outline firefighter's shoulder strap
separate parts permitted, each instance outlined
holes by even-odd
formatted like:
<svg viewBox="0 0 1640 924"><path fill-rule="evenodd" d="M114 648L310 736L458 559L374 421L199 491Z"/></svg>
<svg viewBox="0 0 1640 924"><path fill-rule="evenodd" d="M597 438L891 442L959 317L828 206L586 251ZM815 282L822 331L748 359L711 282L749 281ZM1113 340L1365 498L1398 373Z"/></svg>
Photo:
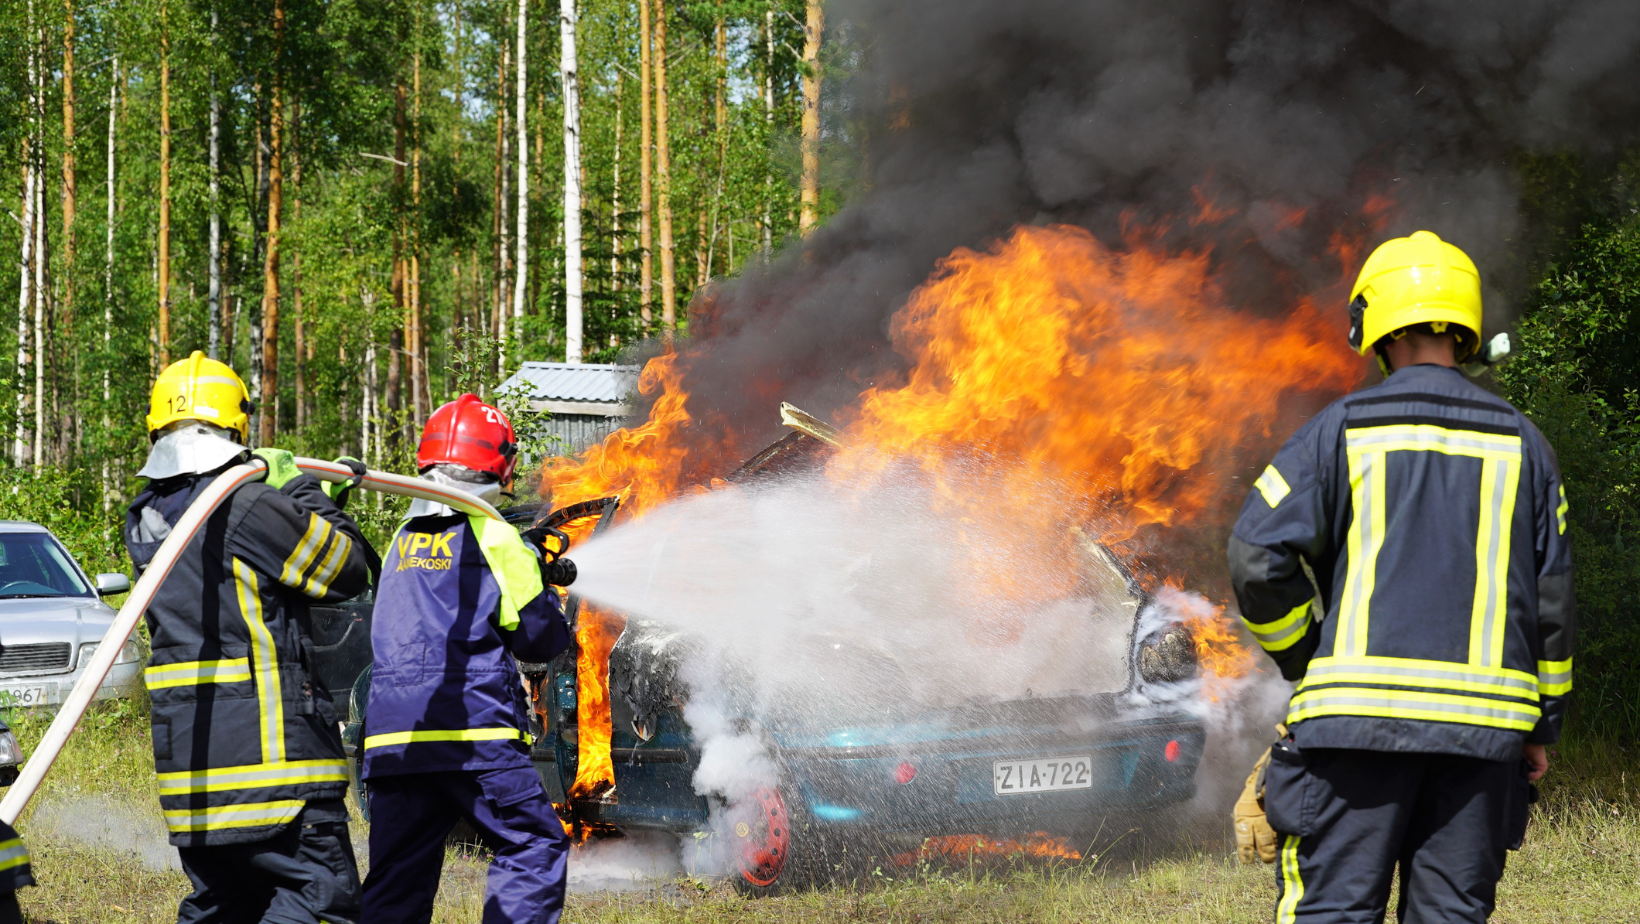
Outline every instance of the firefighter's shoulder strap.
<svg viewBox="0 0 1640 924"><path fill-rule="evenodd" d="M1247 778L1244 788L1233 809L1234 830L1239 857L1243 863L1263 862L1267 864L1275 863L1278 857L1278 836L1268 822L1264 802L1266 773L1270 758L1270 750L1266 749ZM1279 736L1284 736L1286 731L1284 726L1277 726Z"/></svg>

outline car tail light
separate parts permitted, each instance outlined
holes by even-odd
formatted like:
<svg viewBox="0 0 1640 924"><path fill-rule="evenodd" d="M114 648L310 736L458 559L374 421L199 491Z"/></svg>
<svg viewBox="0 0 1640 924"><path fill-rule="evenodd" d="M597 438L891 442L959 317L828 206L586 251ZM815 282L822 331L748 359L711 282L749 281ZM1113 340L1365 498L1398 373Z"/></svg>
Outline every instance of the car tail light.
<svg viewBox="0 0 1640 924"><path fill-rule="evenodd" d="M1170 740L1165 746L1163 751L1164 757L1168 762L1176 762L1180 756L1181 746L1177 740Z"/></svg>
<svg viewBox="0 0 1640 924"><path fill-rule="evenodd" d="M896 782L903 785L908 784L916 778L917 770L915 766L908 762L902 762L897 767L894 774Z"/></svg>

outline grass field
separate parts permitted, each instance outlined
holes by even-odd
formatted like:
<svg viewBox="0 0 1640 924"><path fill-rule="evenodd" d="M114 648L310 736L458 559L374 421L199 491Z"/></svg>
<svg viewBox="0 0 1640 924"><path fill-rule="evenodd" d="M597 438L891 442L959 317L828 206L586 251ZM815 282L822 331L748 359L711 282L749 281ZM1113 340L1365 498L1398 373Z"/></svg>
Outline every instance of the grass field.
<svg viewBox="0 0 1640 924"><path fill-rule="evenodd" d="M745 899L721 882L681 876L632 891L572 892L563 920L575 924L660 924L664 922L928 922L1256 922L1269 920L1275 890L1271 867L1243 867L1216 841L1211 849L1180 847L1106 853L1096 860L1051 863L1003 857L986 865L944 864L875 872L859 881L768 899ZM159 823L145 717L137 705L115 703L98 706L72 740L42 792L18 825L31 849L40 886L20 893L26 918L33 922L162 922L174 920L176 903L189 890ZM1518 924L1640 921L1640 797L1634 777L1640 761L1616 748L1574 742L1560 748L1524 850L1511 856L1494 921ZM435 920L463 924L479 920L483 898L484 857L451 852L446 864ZM45 726L41 718L21 717L16 728L29 751ZM355 824L355 840L362 844L364 830Z"/></svg>

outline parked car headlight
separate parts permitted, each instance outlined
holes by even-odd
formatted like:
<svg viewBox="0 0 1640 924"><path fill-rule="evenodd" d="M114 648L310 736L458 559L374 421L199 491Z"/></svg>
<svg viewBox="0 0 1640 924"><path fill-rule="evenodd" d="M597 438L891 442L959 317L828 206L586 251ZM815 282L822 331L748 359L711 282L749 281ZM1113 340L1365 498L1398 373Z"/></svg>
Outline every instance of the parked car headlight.
<svg viewBox="0 0 1640 924"><path fill-rule="evenodd" d="M1139 652L1139 672L1146 682L1176 682L1195 676L1197 665L1193 636L1184 625L1174 625L1145 641Z"/></svg>
<svg viewBox="0 0 1640 924"><path fill-rule="evenodd" d="M118 655L113 662L116 665L131 663L141 660L141 653L140 648L136 640L132 639L125 642L122 646ZM82 670L88 666L100 643L87 643L81 645L77 665Z"/></svg>
<svg viewBox="0 0 1640 924"><path fill-rule="evenodd" d="M23 761L23 754L20 746L14 734L9 730L0 731L0 767L14 767Z"/></svg>

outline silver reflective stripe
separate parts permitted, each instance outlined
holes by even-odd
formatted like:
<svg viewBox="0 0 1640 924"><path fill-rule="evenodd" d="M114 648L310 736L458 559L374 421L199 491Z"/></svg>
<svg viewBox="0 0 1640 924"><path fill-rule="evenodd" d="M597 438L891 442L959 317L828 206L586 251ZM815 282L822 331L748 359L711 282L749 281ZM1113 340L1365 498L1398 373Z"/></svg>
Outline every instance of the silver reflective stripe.
<svg viewBox="0 0 1640 924"><path fill-rule="evenodd" d="M1315 713L1372 715L1391 712L1405 715L1421 713L1435 717L1451 716L1458 720L1481 720L1478 724L1509 726L1524 722L1526 728L1532 727L1541 713L1537 706L1496 701L1495 705L1489 705L1489 701L1473 697L1399 693L1395 691L1382 691L1375 695L1369 691L1355 690L1341 691L1320 690L1303 692L1294 697L1289 720L1296 721Z"/></svg>
<svg viewBox="0 0 1640 924"><path fill-rule="evenodd" d="M1477 569L1475 599L1471 625L1469 662L1483 667L1498 667L1502 660L1503 626L1507 616L1506 593L1509 548L1515 497L1518 486L1519 466L1504 458L1488 458L1483 461L1476 561Z"/></svg>
<svg viewBox="0 0 1640 924"><path fill-rule="evenodd" d="M1347 429L1346 441L1348 450L1354 452L1389 451L1394 448L1429 451L1472 450L1485 453L1509 453L1519 456L1519 437L1511 435L1489 435L1459 428L1449 429L1431 425L1397 424L1388 426Z"/></svg>
<svg viewBox="0 0 1640 924"><path fill-rule="evenodd" d="M348 779L345 760L312 760L193 771L183 771L158 774L161 795L179 795L198 792L208 792L343 781Z"/></svg>
<svg viewBox="0 0 1640 924"><path fill-rule="evenodd" d="M1312 660L1300 688L1331 682L1370 682L1454 689L1518 697L1535 702L1538 697L1536 681L1523 676L1506 675L1494 671L1482 672L1466 670L1464 665L1454 663L1452 669L1427 666L1428 662L1418 662L1418 666L1326 658Z"/></svg>
<svg viewBox="0 0 1640 924"><path fill-rule="evenodd" d="M1356 657L1365 653L1366 626L1375 580L1376 561L1381 543L1382 513L1383 499L1381 495L1385 457L1380 453L1350 453L1349 458L1352 493L1353 518L1348 539L1348 562L1343 602L1333 648L1335 655Z"/></svg>
<svg viewBox="0 0 1640 924"><path fill-rule="evenodd" d="M0 842L0 871L31 863L30 856L25 846L20 839L15 838Z"/></svg>
<svg viewBox="0 0 1640 924"><path fill-rule="evenodd" d="M1293 636L1304 633L1310 625L1310 620L1306 618L1295 622L1275 632L1265 633L1258 631L1256 626L1249 624L1250 629L1257 640L1266 647L1276 645Z"/></svg>

